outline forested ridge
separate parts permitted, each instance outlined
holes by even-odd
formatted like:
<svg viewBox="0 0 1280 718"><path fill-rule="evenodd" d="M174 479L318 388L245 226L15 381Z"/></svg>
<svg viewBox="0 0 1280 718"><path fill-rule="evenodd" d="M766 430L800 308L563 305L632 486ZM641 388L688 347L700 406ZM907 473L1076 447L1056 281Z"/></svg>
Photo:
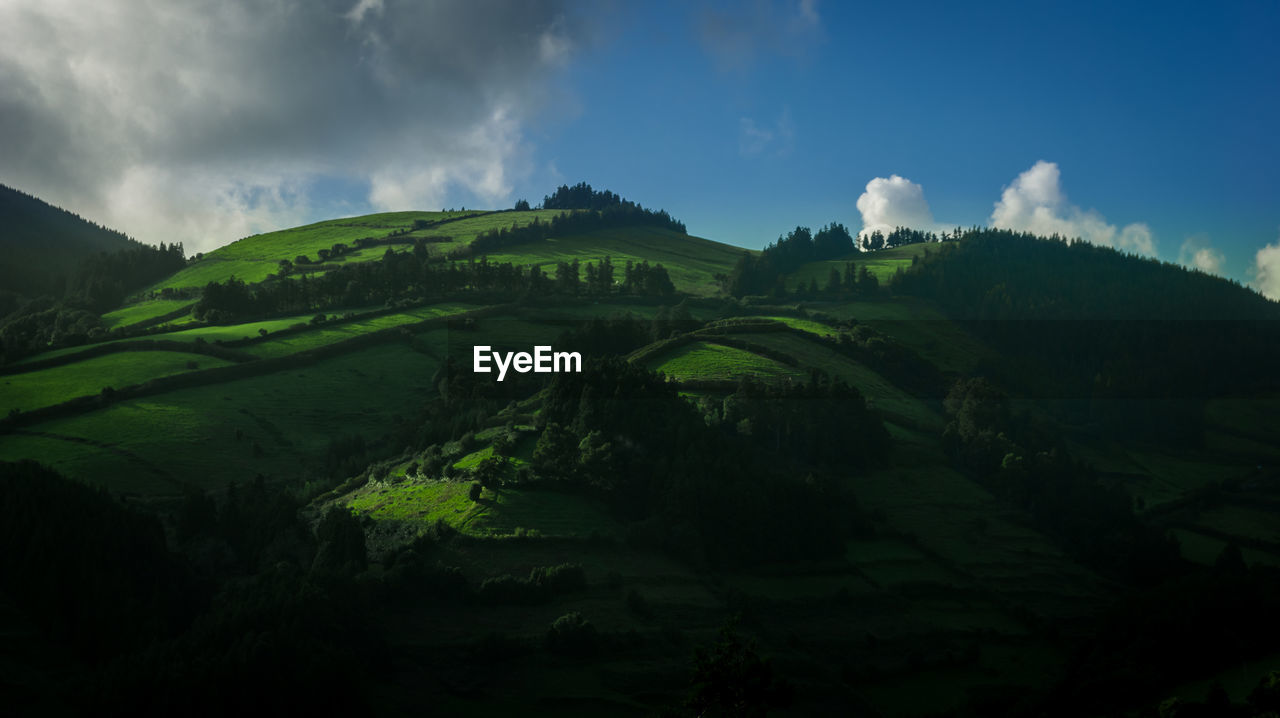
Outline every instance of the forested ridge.
<svg viewBox="0 0 1280 718"><path fill-rule="evenodd" d="M1280 637L1280 541L1268 523L1280 501L1270 397L1280 396L1280 306L1233 282L1083 243L990 229L854 235L841 224L791 230L759 253L704 252L675 218L582 183L547 194L540 207L561 214L503 227L503 212L480 212L469 245L439 233L430 219L348 225L349 234L294 238L293 259L264 257L258 282L231 276L147 299L192 313L171 341L163 319L106 332L100 312L188 263L179 244L93 256L52 296L24 303L0 328L8 361L56 347L154 332L156 340L101 345L7 367L0 386L38 409L11 413L0 447L0 621L12 619L32 668L0 677L18 710L112 715L420 711L764 715L766 710L874 715L912 704L913 715L1022 716L1255 717L1280 709L1280 675L1246 662L1269 660ZM470 371L473 345L527 350L534 344L583 353L583 373L486 375ZM164 354L191 354L124 383L81 381L90 360L142 364ZM514 245L534 245L529 264L491 259ZM1226 670L1253 684L1228 698L1218 682ZM691 276L716 278L704 296L686 292ZM4 460L23 451L59 468ZM1192 695L1183 683L1213 679ZM921 705L947 691L953 703Z"/></svg>

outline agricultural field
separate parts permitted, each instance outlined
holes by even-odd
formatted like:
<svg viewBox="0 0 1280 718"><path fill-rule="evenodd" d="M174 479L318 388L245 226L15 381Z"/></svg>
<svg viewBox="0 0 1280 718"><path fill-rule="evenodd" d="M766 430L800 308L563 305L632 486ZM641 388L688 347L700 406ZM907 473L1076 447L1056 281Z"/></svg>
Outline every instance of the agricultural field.
<svg viewBox="0 0 1280 718"><path fill-rule="evenodd" d="M267 358L283 356L324 346L372 332L445 316L462 313L479 307L460 303L442 303L382 316L330 325L324 324L316 326L310 330L265 341L245 347L246 351L260 357Z"/></svg>
<svg viewBox="0 0 1280 718"><path fill-rule="evenodd" d="M424 480L409 479L398 483L373 482L349 496L344 503L352 509L380 520L389 519L413 522L424 530L440 520L466 534L480 536L504 536L533 534L547 537L586 537L594 533L601 536L617 536L621 528L604 508L585 498L574 494L547 490L511 488L484 489L479 501L472 502L468 496L470 481Z"/></svg>
<svg viewBox="0 0 1280 718"><path fill-rule="evenodd" d="M615 281L620 281L627 261L648 261L651 265L663 264L677 290L696 296L710 296L717 293L716 274L728 273L745 250L710 240L679 234L669 230L646 227L602 230L528 245L516 245L488 255L490 261L539 266L545 272L554 275L556 263L561 261L598 262L608 255L615 269Z"/></svg>
<svg viewBox="0 0 1280 718"><path fill-rule="evenodd" d="M506 211L477 214L471 217L408 233L407 237L449 237L452 242L434 243L427 245L432 252L446 253L455 248L466 246L479 235L491 230L498 230L527 225L536 220L544 223L548 222L558 215L573 212L566 210L532 210L528 211Z"/></svg>
<svg viewBox="0 0 1280 718"><path fill-rule="evenodd" d="M851 262L855 265L855 271L863 266L882 283L888 282L898 270L910 267L914 257L923 255L928 244L910 244L904 246L870 252L857 252L835 259L807 263L787 276L784 281L787 289L793 291L799 287L808 286L811 281L816 281L820 289L824 288L828 282L831 269L835 269L843 275L846 265Z"/></svg>
<svg viewBox="0 0 1280 718"><path fill-rule="evenodd" d="M0 414L15 410L27 411L60 403L77 397L98 394L106 387L119 388L143 383L152 379L190 371L226 366L232 362L206 355L165 351L134 351L107 355L72 364L16 374L0 375Z"/></svg>
<svg viewBox="0 0 1280 718"><path fill-rule="evenodd" d="M119 403L80 415L40 423L20 432L0 435L0 458L39 458L72 477L113 486L136 481L130 473L154 466L162 472L167 495L178 493L184 484L221 490L230 481L244 481L258 474L279 478L300 476L322 458L331 438L353 435L379 437L399 420L409 418L434 391L428 384L439 363L401 344L374 347L290 370L213 385L182 389ZM58 436L77 446L75 452L48 452L44 436ZM111 455L130 457L133 463L110 460Z"/></svg>
<svg viewBox="0 0 1280 718"><path fill-rule="evenodd" d="M211 251L178 272L150 288L145 294L167 288L202 287L209 282L224 281L232 275L246 282L257 282L278 271L278 261L304 255L317 262L319 249L327 249L340 242L353 247L356 240L365 237L382 237L391 232L411 228L415 220L433 222L466 216L476 212L426 212L413 211L385 213L338 219L247 237ZM380 246L356 252L333 261L364 261L380 258L387 248Z"/></svg>
<svg viewBox="0 0 1280 718"><path fill-rule="evenodd" d="M733 379L742 376L770 379L792 378L799 379L805 375L803 371L771 359L737 348L706 342L692 342L650 359L649 364L651 368L679 381L697 381Z"/></svg>
<svg viewBox="0 0 1280 718"><path fill-rule="evenodd" d="M157 298L140 301L102 315L102 324L104 328L109 329L120 327L126 327L165 315L186 307L195 305L196 301L191 299L161 299Z"/></svg>
<svg viewBox="0 0 1280 718"><path fill-rule="evenodd" d="M941 417L921 400L911 396L871 369L827 347L791 333L777 332L734 334L734 336L769 348L797 359L802 370L813 368L819 369L859 389L867 399L869 406L885 413L888 418L897 422L941 432L942 427Z"/></svg>

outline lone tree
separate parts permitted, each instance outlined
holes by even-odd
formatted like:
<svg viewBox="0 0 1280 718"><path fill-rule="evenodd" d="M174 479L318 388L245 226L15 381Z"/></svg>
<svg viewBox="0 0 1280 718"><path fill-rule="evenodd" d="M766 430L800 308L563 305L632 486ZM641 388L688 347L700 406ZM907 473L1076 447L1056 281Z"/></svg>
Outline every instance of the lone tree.
<svg viewBox="0 0 1280 718"><path fill-rule="evenodd" d="M700 646L696 649L692 694L686 705L698 715L737 716L765 716L769 708L784 707L790 702L792 686L775 678L770 662L758 655L754 641L744 638L736 633L736 620L721 629L720 638L710 646Z"/></svg>

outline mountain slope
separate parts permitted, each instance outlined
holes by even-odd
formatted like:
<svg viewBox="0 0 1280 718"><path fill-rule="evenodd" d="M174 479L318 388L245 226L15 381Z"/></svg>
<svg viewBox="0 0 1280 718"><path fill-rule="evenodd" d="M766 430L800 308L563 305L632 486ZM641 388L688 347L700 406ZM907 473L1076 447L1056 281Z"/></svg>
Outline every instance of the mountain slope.
<svg viewBox="0 0 1280 718"><path fill-rule="evenodd" d="M0 250L5 254L5 262L0 265L0 287L27 296L56 292L59 279L73 272L82 260L95 254L128 249L138 244L120 232L99 226L76 215L15 189L0 184Z"/></svg>

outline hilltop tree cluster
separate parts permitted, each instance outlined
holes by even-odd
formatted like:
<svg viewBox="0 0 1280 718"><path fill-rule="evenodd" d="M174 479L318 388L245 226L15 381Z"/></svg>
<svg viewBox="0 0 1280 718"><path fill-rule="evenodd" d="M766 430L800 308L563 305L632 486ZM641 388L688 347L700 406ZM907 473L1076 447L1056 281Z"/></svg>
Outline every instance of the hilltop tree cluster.
<svg viewBox="0 0 1280 718"><path fill-rule="evenodd" d="M270 281L251 285L233 277L224 282L209 282L193 312L195 317L216 323L289 313L307 313L328 308L362 306L480 294L487 299L514 301L528 296L624 294L642 296L670 296L675 290L664 266L628 263L622 284L615 284L610 258L582 265L578 261L558 263L553 277L537 266L526 268L516 264L489 262L487 258L452 263L430 255L421 242L410 252L387 251L379 261L346 265L320 276Z"/></svg>
<svg viewBox="0 0 1280 718"><path fill-rule="evenodd" d="M798 227L765 248L759 256L744 253L728 277L728 291L735 297L773 293L781 286L782 276L808 262L842 257L854 252L853 238L843 224L833 223L818 231L816 237L808 227Z"/></svg>
<svg viewBox="0 0 1280 718"><path fill-rule="evenodd" d="M560 212L545 223L536 217L529 223L521 226L513 222L512 227L489 230L479 235L468 245L455 249L451 254L458 258L481 255L507 247L536 242L548 239L584 234L593 231L626 227L654 227L686 234L685 225L671 217L665 210L651 211L637 205L628 203L607 206L598 210Z"/></svg>
<svg viewBox="0 0 1280 718"><path fill-rule="evenodd" d="M962 236L961 230L939 234L899 227L886 234L876 230L855 240L842 224L832 223L814 234L808 227L798 227L769 245L757 256L748 253L743 255L727 278L727 289L733 296L766 295L785 296L787 292L782 284L784 276L811 262L847 257L856 251L869 252L917 243L935 243L952 241ZM871 295L877 291L877 279L862 267L855 276L835 276L819 289L816 279L808 286L799 287L798 292L807 298L817 298L820 292L827 296Z"/></svg>

